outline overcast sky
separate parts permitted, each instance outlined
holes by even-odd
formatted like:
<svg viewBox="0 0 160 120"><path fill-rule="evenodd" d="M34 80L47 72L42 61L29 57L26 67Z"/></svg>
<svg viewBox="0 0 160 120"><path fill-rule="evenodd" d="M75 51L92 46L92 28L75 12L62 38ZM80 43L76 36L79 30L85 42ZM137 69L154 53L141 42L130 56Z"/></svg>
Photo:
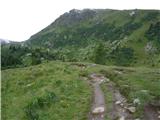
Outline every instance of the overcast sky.
<svg viewBox="0 0 160 120"><path fill-rule="evenodd" d="M100 8L121 9L136 9L134 8L143 9L160 9L160 0L0 0L0 38L2 38L15 41L22 41L26 40L32 35L44 28L51 23L58 17L65 12L67 12L73 8L77 9L92 8Z"/></svg>

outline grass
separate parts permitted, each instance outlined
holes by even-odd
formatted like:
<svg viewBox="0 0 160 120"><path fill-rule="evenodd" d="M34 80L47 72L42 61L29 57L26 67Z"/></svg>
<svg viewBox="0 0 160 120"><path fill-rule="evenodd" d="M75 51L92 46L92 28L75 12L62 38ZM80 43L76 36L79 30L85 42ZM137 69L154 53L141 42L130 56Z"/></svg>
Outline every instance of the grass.
<svg viewBox="0 0 160 120"><path fill-rule="evenodd" d="M81 79L81 77L88 77L89 74L94 73L102 73L112 81L114 82L116 86L120 91L127 99L129 103L133 103L133 100L137 98L139 99L141 104L135 107L138 108L134 115L136 117L142 117L143 113L143 109L144 105L153 101L154 100L160 100L160 69L156 68L136 67L119 67L113 66L93 65L89 63L83 63L85 66L85 68L80 68L82 67L72 63L68 63L58 62L52 61L54 62L45 63L35 66L28 67L24 68L10 69L2 71L2 119L9 120L44 120L48 119L65 120L86 120L90 108L92 92L91 88L87 81ZM107 82L101 85L105 95L108 112L112 109L112 105L113 101L112 94L106 86ZM108 116L106 116L106 120L109 120Z"/></svg>
<svg viewBox="0 0 160 120"><path fill-rule="evenodd" d="M110 78L115 84L118 90L119 89L122 95L123 94L127 99L129 103L133 104L134 99L137 99L137 97L140 101L140 105L137 105L137 110L134 114L134 117L142 117L144 108L144 105L151 103L155 100L158 101L160 98L160 72L159 74L160 69L153 68L137 67L132 68L122 67L111 67L108 69L104 69L102 73L106 75L105 76ZM115 71L118 71L122 73L120 74L116 73ZM107 89L106 87L105 89Z"/></svg>
<svg viewBox="0 0 160 120"><path fill-rule="evenodd" d="M67 119L70 120L74 119L79 120L83 120L87 118L87 114L86 114L89 110L90 101L91 95L91 90L89 85L84 81L79 79L79 70L69 66L70 65L58 62L51 62L49 63L25 68L11 69L2 71L2 119L9 120L44 120L48 119L65 120Z"/></svg>

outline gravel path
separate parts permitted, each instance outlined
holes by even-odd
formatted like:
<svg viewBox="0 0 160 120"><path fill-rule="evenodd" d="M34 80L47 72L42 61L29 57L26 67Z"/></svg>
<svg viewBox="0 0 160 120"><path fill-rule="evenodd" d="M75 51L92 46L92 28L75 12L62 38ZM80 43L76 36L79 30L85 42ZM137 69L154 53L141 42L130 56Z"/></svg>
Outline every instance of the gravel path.
<svg viewBox="0 0 160 120"><path fill-rule="evenodd" d="M92 81L92 83L94 90L93 100L92 105L91 111L89 116L89 120L104 120L105 112L105 101L104 94L100 87L101 81L102 83L105 79L104 76L95 74L94 73L90 75L90 77Z"/></svg>

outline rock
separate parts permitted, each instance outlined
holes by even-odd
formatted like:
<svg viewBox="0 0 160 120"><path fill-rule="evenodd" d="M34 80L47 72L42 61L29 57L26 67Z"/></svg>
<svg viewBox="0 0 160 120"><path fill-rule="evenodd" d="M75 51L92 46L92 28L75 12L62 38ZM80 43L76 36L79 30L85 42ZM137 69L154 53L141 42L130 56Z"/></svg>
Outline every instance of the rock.
<svg viewBox="0 0 160 120"><path fill-rule="evenodd" d="M134 119L137 120L141 120L138 118Z"/></svg>
<svg viewBox="0 0 160 120"><path fill-rule="evenodd" d="M92 67L96 66L96 64L91 64Z"/></svg>
<svg viewBox="0 0 160 120"><path fill-rule="evenodd" d="M145 52L150 53L155 53L157 50L153 43L152 42L148 42L146 46L145 47Z"/></svg>
<svg viewBox="0 0 160 120"><path fill-rule="evenodd" d="M120 71L115 70L114 72L117 74L122 74L122 72Z"/></svg>
<svg viewBox="0 0 160 120"><path fill-rule="evenodd" d="M105 82L109 82L111 80L107 78L106 77Z"/></svg>
<svg viewBox="0 0 160 120"><path fill-rule="evenodd" d="M134 99L133 103L136 105L140 105L140 101L137 97L136 99Z"/></svg>
<svg viewBox="0 0 160 120"><path fill-rule="evenodd" d="M128 110L132 113L134 113L136 110L136 108L134 107L129 107Z"/></svg>
<svg viewBox="0 0 160 120"><path fill-rule="evenodd" d="M102 118L105 116L102 114L101 117Z"/></svg>
<svg viewBox="0 0 160 120"><path fill-rule="evenodd" d="M159 114L158 119L160 119L160 115Z"/></svg>
<svg viewBox="0 0 160 120"><path fill-rule="evenodd" d="M117 105L121 104L121 101L116 101L115 104Z"/></svg>
<svg viewBox="0 0 160 120"><path fill-rule="evenodd" d="M125 99L124 98L123 103L126 103L128 101Z"/></svg>
<svg viewBox="0 0 160 120"><path fill-rule="evenodd" d="M97 114L105 112L104 111L104 107L96 107L98 108L93 108L95 109L91 112L94 114Z"/></svg>
<svg viewBox="0 0 160 120"><path fill-rule="evenodd" d="M121 116L119 120L125 120L125 117L123 116Z"/></svg>
<svg viewBox="0 0 160 120"><path fill-rule="evenodd" d="M122 103L119 105L122 107L125 105Z"/></svg>
<svg viewBox="0 0 160 120"><path fill-rule="evenodd" d="M135 11L133 11L128 14L131 16L135 15Z"/></svg>
<svg viewBox="0 0 160 120"><path fill-rule="evenodd" d="M101 80L99 80L99 83L102 83L106 81L105 78L101 78Z"/></svg>

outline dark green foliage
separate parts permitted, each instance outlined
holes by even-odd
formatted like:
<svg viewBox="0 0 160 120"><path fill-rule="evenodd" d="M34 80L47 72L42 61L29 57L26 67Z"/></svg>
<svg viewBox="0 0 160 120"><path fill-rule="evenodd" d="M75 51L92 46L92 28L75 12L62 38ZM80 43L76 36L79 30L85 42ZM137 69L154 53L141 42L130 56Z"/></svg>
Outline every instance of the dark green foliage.
<svg viewBox="0 0 160 120"><path fill-rule="evenodd" d="M151 11L149 12L143 17L142 21L154 21L160 14L160 12L158 11Z"/></svg>
<svg viewBox="0 0 160 120"><path fill-rule="evenodd" d="M105 64L106 60L106 54L105 47L103 43L99 43L99 45L95 48L94 55L94 62L97 64Z"/></svg>
<svg viewBox="0 0 160 120"><path fill-rule="evenodd" d="M21 47L20 45L16 45L12 44L14 45L5 45L1 47L1 53L2 51L1 58L2 58L1 61L2 69L6 67L17 67L15 66L20 65L22 64L21 57L21 56L27 52L31 51L26 47Z"/></svg>
<svg viewBox="0 0 160 120"><path fill-rule="evenodd" d="M117 65L126 66L130 65L133 61L134 59L134 50L132 48L128 48L124 47L122 48L118 48L112 52L112 55L115 60L115 64Z"/></svg>
<svg viewBox="0 0 160 120"><path fill-rule="evenodd" d="M32 57L32 65L36 65L41 63L41 58L40 49L36 49L34 52L33 50L31 55Z"/></svg>
<svg viewBox="0 0 160 120"><path fill-rule="evenodd" d="M79 76L82 77L88 77L89 74L88 71L84 71L84 70L80 72Z"/></svg>
<svg viewBox="0 0 160 120"><path fill-rule="evenodd" d="M155 41L158 46L160 47L160 22L156 22L155 24L151 24L147 32L146 33L146 37L147 37L149 41Z"/></svg>
<svg viewBox="0 0 160 120"><path fill-rule="evenodd" d="M12 44L10 45L3 45L1 48L1 53L2 51L1 57L1 61L2 69L11 68L19 67L23 67L27 66L40 64L43 60L54 60L55 58L55 57L54 53L50 52L49 51L45 49L35 48L31 48L22 46L19 44Z"/></svg>
<svg viewBox="0 0 160 120"><path fill-rule="evenodd" d="M140 23L135 23L131 21L127 23L120 29L123 31L124 35L129 35L135 30L141 27L143 25Z"/></svg>

